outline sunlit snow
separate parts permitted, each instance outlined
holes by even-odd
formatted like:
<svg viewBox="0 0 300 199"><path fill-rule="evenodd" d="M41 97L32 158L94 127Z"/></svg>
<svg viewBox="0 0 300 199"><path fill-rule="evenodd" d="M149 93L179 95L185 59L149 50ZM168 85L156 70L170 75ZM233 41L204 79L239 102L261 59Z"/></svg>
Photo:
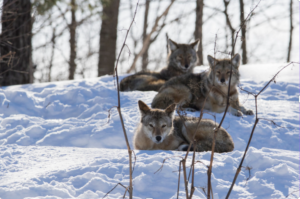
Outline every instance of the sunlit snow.
<svg viewBox="0 0 300 199"><path fill-rule="evenodd" d="M128 155L123 133L116 107L117 103L116 86L112 76L104 76L99 78L82 80L4 87L0 91L0 199L25 199L33 198L37 199L72 198L88 199L101 198L119 182L126 186L129 184ZM248 153L230 198L299 198L299 67L291 65L258 97L258 116L260 120L255 131ZM176 198L179 160L185 153L173 151L135 151L136 157L133 175L134 198ZM229 188L244 151L255 120L254 116L246 116L239 118L227 113L223 126L231 135L235 144L234 152L215 155L212 173L212 186L215 199L225 197ZM121 93L122 112L131 147L133 134L140 117L137 105L137 100L142 100L149 105L157 92L144 92L134 91ZM280 68L287 64L269 64L267 65L245 65L240 67L241 75L241 87L246 90L257 93ZM196 159L202 163L196 163L195 174L195 182L196 190L193 198L205 198L205 194L201 188L207 188L207 168L210 158L210 152L203 152L196 155ZM240 101L248 108L255 109L253 97L244 92L240 91ZM111 198L122 198L125 190L119 186L106 197ZM223 114L207 113L203 117L214 119L219 123ZM180 197L185 198L183 182L181 180L180 191ZM168 158L160 172L155 173L161 166L164 158ZM199 116L199 112L187 112L193 116ZM190 154L187 165L192 163ZM206 68L198 67L197 72ZM249 173L246 167L251 168Z"/></svg>

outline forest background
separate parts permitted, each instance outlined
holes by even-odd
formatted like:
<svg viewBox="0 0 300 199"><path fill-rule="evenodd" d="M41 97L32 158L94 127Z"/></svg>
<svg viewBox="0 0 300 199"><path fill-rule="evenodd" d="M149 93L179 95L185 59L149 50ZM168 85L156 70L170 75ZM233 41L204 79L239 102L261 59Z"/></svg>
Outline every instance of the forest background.
<svg viewBox="0 0 300 199"><path fill-rule="evenodd" d="M0 2L1 8L0 12L1 18L0 63L2 76L0 85L46 82L97 77L107 74L112 74L117 54L121 47L128 27L133 17L137 0L57 0L43 1L37 0L31 1L5 0ZM207 65L206 55L214 55L214 44L217 43L216 58L230 57L231 47L237 31L251 10L259 3L252 15L243 27L237 41L234 53L241 53L243 64L281 63L292 61L298 61L299 37L299 3L295 0L284 1L276 0L269 1L219 0L212 1L198 0L140 0L135 20L126 43L126 47L119 64L119 74L132 73L143 70L159 70L166 66L167 52L167 37L179 43L188 43L198 39L202 40L198 50L199 59L199 65Z"/></svg>

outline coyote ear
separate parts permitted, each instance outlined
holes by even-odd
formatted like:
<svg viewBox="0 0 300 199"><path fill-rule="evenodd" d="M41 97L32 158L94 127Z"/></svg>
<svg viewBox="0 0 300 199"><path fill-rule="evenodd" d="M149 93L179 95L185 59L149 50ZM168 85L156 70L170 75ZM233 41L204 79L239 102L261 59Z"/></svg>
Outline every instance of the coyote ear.
<svg viewBox="0 0 300 199"><path fill-rule="evenodd" d="M171 51L173 51L177 49L178 48L178 44L170 39L168 41L168 45Z"/></svg>
<svg viewBox="0 0 300 199"><path fill-rule="evenodd" d="M165 109L165 113L166 112L168 116L172 117L176 107L176 104L173 104L169 106Z"/></svg>
<svg viewBox="0 0 300 199"><path fill-rule="evenodd" d="M141 114L143 115L150 111L150 109L143 101L139 100L138 103Z"/></svg>
<svg viewBox="0 0 300 199"><path fill-rule="evenodd" d="M235 54L231 61L232 61L232 64L238 68L240 64L240 60L241 58L239 54Z"/></svg>
<svg viewBox="0 0 300 199"><path fill-rule="evenodd" d="M189 45L197 52L198 50L198 48L200 41L198 38L197 40Z"/></svg>
<svg viewBox="0 0 300 199"><path fill-rule="evenodd" d="M216 65L217 61L216 59L209 55L207 57L210 67L214 67Z"/></svg>

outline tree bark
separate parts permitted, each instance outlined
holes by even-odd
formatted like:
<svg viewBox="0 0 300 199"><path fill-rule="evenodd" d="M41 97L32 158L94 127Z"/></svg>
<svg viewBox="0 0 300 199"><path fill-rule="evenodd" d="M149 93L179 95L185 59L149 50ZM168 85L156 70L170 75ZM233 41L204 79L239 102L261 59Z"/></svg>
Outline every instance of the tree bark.
<svg viewBox="0 0 300 199"><path fill-rule="evenodd" d="M148 15L150 4L150 0L146 0L145 11L144 15L144 19L143 36L143 43L146 39L147 35L147 31L148 23L147 25L148 19ZM148 51L149 47L144 53L142 57L142 70L146 70L147 69L148 61Z"/></svg>
<svg viewBox="0 0 300 199"><path fill-rule="evenodd" d="M290 62L290 58L292 46L292 42L293 30L294 29L293 24L293 19L292 14L293 16L293 11L292 7L293 3L292 0L290 0L290 29L289 42L288 49L287 62Z"/></svg>
<svg viewBox="0 0 300 199"><path fill-rule="evenodd" d="M195 39L200 39L200 42L198 46L198 50L197 52L199 60L198 59L198 64L203 65L203 54L202 37L202 33L203 15L203 7L204 5L203 0L196 0L196 16L195 31L194 33Z"/></svg>
<svg viewBox="0 0 300 199"><path fill-rule="evenodd" d="M31 32L32 28L31 9L31 4L30 0L3 0L2 15L1 19L2 23L2 31L0 37L0 57L6 55L11 52L15 53L13 57L9 56L0 61L0 85L3 86L20 84L33 83L33 69L31 61L31 39L32 35Z"/></svg>
<svg viewBox="0 0 300 199"><path fill-rule="evenodd" d="M240 23L242 27L241 26L242 38L242 42L241 46L242 50L242 62L243 64L247 64L248 60L247 61L247 56L246 39L246 24L244 16L244 4L243 0L239 0L240 2Z"/></svg>
<svg viewBox="0 0 300 199"><path fill-rule="evenodd" d="M116 54L117 31L118 19L119 8L120 0L110 0L106 1L102 0L103 9L102 22L100 34L100 46L99 51L98 72L98 76L100 76L108 74L113 74L114 70L114 66Z"/></svg>
<svg viewBox="0 0 300 199"><path fill-rule="evenodd" d="M70 5L71 3L71 24L69 25L70 35L70 41L69 39L70 45L70 52L69 69L69 80L75 79L74 78L74 76L76 68L76 52L77 48L76 41L76 29L77 25L76 18L76 8L77 6L75 0L71 0Z"/></svg>
<svg viewBox="0 0 300 199"><path fill-rule="evenodd" d="M51 74L53 63L55 51L56 41L56 30L55 26L52 30L52 37L51 39L52 45L50 59L48 71L48 82L51 82Z"/></svg>
<svg viewBox="0 0 300 199"><path fill-rule="evenodd" d="M234 37L235 31L235 30L232 25L227 11L228 10L228 6L230 2L230 1L223 0L225 8L225 10L223 11L225 15L226 19L226 23L229 28L231 32L231 42L232 52L232 56L233 56L235 52L234 51L234 42L235 44L234 40L235 36Z"/></svg>

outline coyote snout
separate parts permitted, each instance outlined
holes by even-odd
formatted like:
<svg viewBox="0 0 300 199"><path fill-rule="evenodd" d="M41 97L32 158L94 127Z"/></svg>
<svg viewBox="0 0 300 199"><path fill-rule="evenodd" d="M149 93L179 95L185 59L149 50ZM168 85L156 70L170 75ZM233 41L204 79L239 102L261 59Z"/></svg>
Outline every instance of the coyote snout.
<svg viewBox="0 0 300 199"><path fill-rule="evenodd" d="M156 125L152 123L149 123L149 130L152 131L151 135L149 131L149 136L150 136L149 138L154 142L158 144L162 142L163 142L164 139L166 135L166 133L164 133L165 127L166 129L166 124L162 124L160 127L160 124L156 124ZM157 121L156 123L158 123Z"/></svg>

